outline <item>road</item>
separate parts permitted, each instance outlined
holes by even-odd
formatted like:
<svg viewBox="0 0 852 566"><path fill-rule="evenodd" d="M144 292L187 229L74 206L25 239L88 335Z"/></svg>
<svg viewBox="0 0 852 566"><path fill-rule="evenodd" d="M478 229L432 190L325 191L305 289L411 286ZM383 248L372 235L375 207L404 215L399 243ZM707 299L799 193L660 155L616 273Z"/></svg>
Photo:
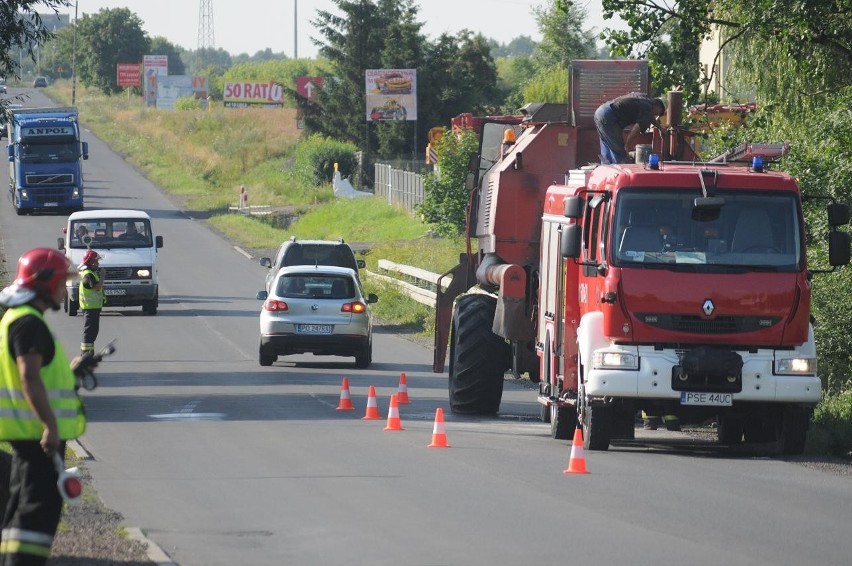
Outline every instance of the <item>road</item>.
<svg viewBox="0 0 852 566"><path fill-rule="evenodd" d="M373 367L356 371L350 358L292 357L264 369L257 363L257 292L263 284L264 269L198 221L181 212L155 187L87 131L91 157L86 163L87 208L142 208L150 213L166 244L160 252L160 314L146 317L139 309L106 309L98 345L117 337L118 351L100 367L98 389L84 395L90 423L82 442L94 457L88 466L105 505L124 514L128 526L139 527L181 566L314 564L367 565L637 564L750 565L848 564L852 549L848 523L852 513L851 480L770 457L734 454L674 432L639 432L640 441L615 445L609 452L585 452L588 475L565 475L571 444L550 439L549 426L538 422L534 391L508 380L499 418L459 418L447 411L446 375L432 375L430 351L386 332L376 334ZM65 217L16 215L8 202L0 206L0 228L10 270L20 253L37 245L55 247ZM403 431L382 431L385 421L363 421L368 386L375 385L382 417L404 370L412 403L399 408ZM83 321L60 312L48 315L68 353L76 352ZM429 448L436 408L444 408L449 449ZM336 411L343 376L349 377L355 412Z"/></svg>

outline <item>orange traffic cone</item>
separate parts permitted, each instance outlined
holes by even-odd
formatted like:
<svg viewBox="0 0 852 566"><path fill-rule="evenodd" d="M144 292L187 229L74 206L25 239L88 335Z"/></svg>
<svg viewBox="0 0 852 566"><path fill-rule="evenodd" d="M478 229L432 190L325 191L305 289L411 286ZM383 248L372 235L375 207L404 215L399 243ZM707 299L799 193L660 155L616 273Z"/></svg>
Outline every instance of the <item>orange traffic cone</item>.
<svg viewBox="0 0 852 566"><path fill-rule="evenodd" d="M406 375L405 372L401 372L400 377L397 396L399 404L409 404L411 403L408 395Z"/></svg>
<svg viewBox="0 0 852 566"><path fill-rule="evenodd" d="M564 474L586 474L590 473L586 469L584 454L582 428L578 427L575 430L568 468L563 471Z"/></svg>
<svg viewBox="0 0 852 566"><path fill-rule="evenodd" d="M376 396L375 387L371 385L369 388L368 398L365 416L361 420L380 420L381 418L379 412Z"/></svg>
<svg viewBox="0 0 852 566"><path fill-rule="evenodd" d="M433 430L432 442L427 447L442 448L449 448L450 446L447 441L444 423L443 408L437 408Z"/></svg>
<svg viewBox="0 0 852 566"><path fill-rule="evenodd" d="M401 423L398 406L398 394L392 394L390 400L390 404L388 413L387 424L383 430L388 431L400 431L404 430Z"/></svg>
<svg viewBox="0 0 852 566"><path fill-rule="evenodd" d="M339 410L355 410L351 400L348 378L344 376L342 380L341 389L339 403L336 409Z"/></svg>

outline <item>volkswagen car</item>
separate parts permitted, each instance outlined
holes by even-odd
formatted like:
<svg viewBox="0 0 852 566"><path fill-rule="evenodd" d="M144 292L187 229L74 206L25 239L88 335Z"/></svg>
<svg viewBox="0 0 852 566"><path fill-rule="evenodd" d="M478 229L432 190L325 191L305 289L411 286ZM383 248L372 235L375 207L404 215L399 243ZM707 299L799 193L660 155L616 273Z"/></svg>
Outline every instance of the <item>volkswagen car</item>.
<svg viewBox="0 0 852 566"><path fill-rule="evenodd" d="M364 260L356 259L352 248L342 240L297 240L294 236L282 243L275 256L274 260L268 257L260 257L259 264L270 269L265 278L265 290L271 293L271 285L280 268L293 265L328 265L352 268L357 274L359 268L365 268Z"/></svg>
<svg viewBox="0 0 852 566"><path fill-rule="evenodd" d="M350 268L320 265L299 265L281 268L272 280L269 291L264 290L257 293L256 298L263 301L259 319L260 327L259 362L260 366L270 366L281 356L309 353L322 356L354 356L356 368L368 368L372 360L372 316L369 305L378 302L376 294L365 294L355 271Z"/></svg>

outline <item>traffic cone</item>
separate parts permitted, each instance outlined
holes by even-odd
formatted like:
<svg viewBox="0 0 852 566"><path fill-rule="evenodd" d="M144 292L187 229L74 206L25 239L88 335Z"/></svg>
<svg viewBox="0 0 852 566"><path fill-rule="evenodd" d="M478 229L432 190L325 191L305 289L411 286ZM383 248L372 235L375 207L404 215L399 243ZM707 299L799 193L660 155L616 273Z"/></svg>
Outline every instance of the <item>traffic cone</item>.
<svg viewBox="0 0 852 566"><path fill-rule="evenodd" d="M396 394L391 395L386 428L382 429L388 431L401 431L405 429L401 425L401 421L398 406L398 395Z"/></svg>
<svg viewBox="0 0 852 566"><path fill-rule="evenodd" d="M586 469L584 454L582 428L578 427L575 430L568 468L563 471L564 474L586 474L590 473Z"/></svg>
<svg viewBox="0 0 852 566"><path fill-rule="evenodd" d="M399 404L409 404L411 403L408 395L406 375L405 372L401 372L400 377L397 396Z"/></svg>
<svg viewBox="0 0 852 566"><path fill-rule="evenodd" d="M427 447L440 448L449 448L450 446L447 441L445 429L443 412L442 408L437 408L433 430L432 442Z"/></svg>
<svg viewBox="0 0 852 566"><path fill-rule="evenodd" d="M343 377L342 381L341 388L339 403L336 409L339 410L354 410L350 394L349 383L347 377Z"/></svg>
<svg viewBox="0 0 852 566"><path fill-rule="evenodd" d="M361 420L380 420L381 418L379 412L376 396L375 387L371 385L369 388L368 398L365 416Z"/></svg>

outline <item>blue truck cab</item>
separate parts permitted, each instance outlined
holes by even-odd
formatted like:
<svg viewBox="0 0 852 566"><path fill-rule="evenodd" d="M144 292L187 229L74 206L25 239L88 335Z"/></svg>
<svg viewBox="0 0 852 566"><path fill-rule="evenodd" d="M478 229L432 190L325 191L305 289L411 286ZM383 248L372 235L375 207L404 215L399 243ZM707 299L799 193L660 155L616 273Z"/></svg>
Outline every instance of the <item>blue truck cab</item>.
<svg viewBox="0 0 852 566"><path fill-rule="evenodd" d="M28 108L10 109L7 113L7 122L9 143L7 147L10 166L10 191L11 201L18 215L39 211L52 211L65 214L84 209L84 192L82 170L82 161L88 158L88 143L81 141L77 109L72 107L59 108Z"/></svg>

